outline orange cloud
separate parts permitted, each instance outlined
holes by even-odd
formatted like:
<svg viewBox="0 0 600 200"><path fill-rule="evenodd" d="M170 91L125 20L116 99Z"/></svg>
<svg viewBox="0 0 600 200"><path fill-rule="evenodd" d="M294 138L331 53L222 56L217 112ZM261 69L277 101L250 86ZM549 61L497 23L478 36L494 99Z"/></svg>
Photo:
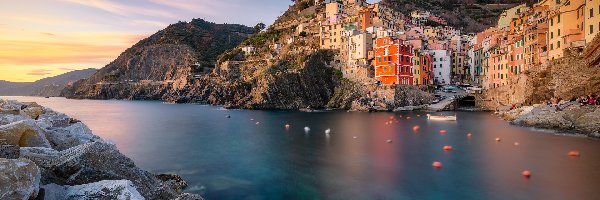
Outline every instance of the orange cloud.
<svg viewBox="0 0 600 200"><path fill-rule="evenodd" d="M52 70L44 69L33 69L35 70L31 70L28 74L27 72L27 75L36 76L46 76L51 74Z"/></svg>

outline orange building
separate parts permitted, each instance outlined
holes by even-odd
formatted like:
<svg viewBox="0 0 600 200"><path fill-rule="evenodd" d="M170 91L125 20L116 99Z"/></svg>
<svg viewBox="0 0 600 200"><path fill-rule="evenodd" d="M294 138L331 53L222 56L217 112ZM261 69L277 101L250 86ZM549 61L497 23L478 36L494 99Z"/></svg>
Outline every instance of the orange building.
<svg viewBox="0 0 600 200"><path fill-rule="evenodd" d="M373 27L373 18L375 14L372 12L374 12L372 8L367 8L369 7L362 9L359 13L359 28L364 31L368 28L371 27Z"/></svg>
<svg viewBox="0 0 600 200"><path fill-rule="evenodd" d="M433 75L434 77L433 70L433 57L428 53L430 52L425 52L420 54L419 58L420 62L419 61L420 75L420 80L422 82L417 84L425 85L429 85L433 84Z"/></svg>
<svg viewBox="0 0 600 200"><path fill-rule="evenodd" d="M376 79L382 83L388 85L398 84L407 85L413 85L412 61L412 54L413 48L411 46L396 38L390 37L380 37L375 40L374 49L375 59L374 57L375 73Z"/></svg>

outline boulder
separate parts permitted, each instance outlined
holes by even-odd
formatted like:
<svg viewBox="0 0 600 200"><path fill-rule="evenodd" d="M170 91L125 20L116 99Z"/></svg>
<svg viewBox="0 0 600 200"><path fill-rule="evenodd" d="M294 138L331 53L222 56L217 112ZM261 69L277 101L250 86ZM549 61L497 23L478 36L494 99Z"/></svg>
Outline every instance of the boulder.
<svg viewBox="0 0 600 200"><path fill-rule="evenodd" d="M535 107L531 112L517 116L511 123L524 126L528 126L535 127L553 129L564 129L562 130L570 129L573 125L573 123L563 118L561 113L551 110L543 109L545 108Z"/></svg>
<svg viewBox="0 0 600 200"><path fill-rule="evenodd" d="M175 200L203 200L205 199L201 196L197 194L186 193L182 193L182 194L178 196Z"/></svg>
<svg viewBox="0 0 600 200"><path fill-rule="evenodd" d="M35 121L31 120L26 120L17 122L1 126L0 127L0 139L5 140L6 144L17 145L21 147L50 147L50 144L46 138L44 131L36 125Z"/></svg>
<svg viewBox="0 0 600 200"><path fill-rule="evenodd" d="M58 199L71 200L87 199L126 200L141 200L145 199L137 190L131 181L127 180L106 180L87 184L71 186L63 186L52 184L42 186L45 191L44 199L53 200L53 199L60 200Z"/></svg>
<svg viewBox="0 0 600 200"><path fill-rule="evenodd" d="M168 185L174 190L179 193L181 193L188 185L186 181L180 176L175 174L162 174L155 176L160 180L164 182L164 183Z"/></svg>
<svg viewBox="0 0 600 200"><path fill-rule="evenodd" d="M22 106L19 102L13 101L0 100L0 115L19 115L21 110L21 106Z"/></svg>
<svg viewBox="0 0 600 200"><path fill-rule="evenodd" d="M178 193L172 188L172 184L167 184L162 181L149 172L142 170L135 166L134 162L119 152L114 144L110 144L102 142L94 142L80 145L60 152L46 148L22 148L21 155L34 161L42 168L42 181L44 184L51 183L56 183L62 185L77 185L93 183L103 180L131 180L145 198L152 199L172 199L177 197Z"/></svg>
<svg viewBox="0 0 600 200"><path fill-rule="evenodd" d="M51 127L65 127L69 126L72 119L68 116L62 113L56 112L48 108L45 108L43 113L38 117L38 120L47 124Z"/></svg>
<svg viewBox="0 0 600 200"><path fill-rule="evenodd" d="M38 194L40 181L40 171L36 165L32 161L25 159L4 159L0 158L0 199L12 199L27 200L36 198Z"/></svg>
<svg viewBox="0 0 600 200"><path fill-rule="evenodd" d="M53 149L61 150L65 150L82 144L93 142L103 141L99 136L93 135L92 131L84 124L79 122L73 124L66 127L60 127L56 128L50 127L46 132L46 137L52 146Z"/></svg>
<svg viewBox="0 0 600 200"><path fill-rule="evenodd" d="M4 145L0 144L0 158L9 159L18 159L20 156L20 150L19 146L13 145Z"/></svg>
<svg viewBox="0 0 600 200"><path fill-rule="evenodd" d="M16 115L0 114L0 126L5 125L16 122L30 119L29 117L22 115Z"/></svg>
<svg viewBox="0 0 600 200"><path fill-rule="evenodd" d="M44 110L43 107L39 106L34 106L30 107L26 107L25 109L21 110L22 115L28 116L29 118L34 119L38 119L38 117L42 114Z"/></svg>
<svg viewBox="0 0 600 200"><path fill-rule="evenodd" d="M600 133L600 109L596 109L596 111L584 114L576 120L574 126L576 130L581 131L587 133Z"/></svg>

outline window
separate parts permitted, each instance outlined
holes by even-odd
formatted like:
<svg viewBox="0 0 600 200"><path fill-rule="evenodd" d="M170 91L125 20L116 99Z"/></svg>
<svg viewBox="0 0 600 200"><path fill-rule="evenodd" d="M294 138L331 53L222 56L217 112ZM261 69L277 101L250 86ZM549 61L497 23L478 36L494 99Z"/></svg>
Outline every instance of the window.
<svg viewBox="0 0 600 200"><path fill-rule="evenodd" d="M559 14L558 13L557 19L557 23L560 23L561 19L561 15Z"/></svg>
<svg viewBox="0 0 600 200"><path fill-rule="evenodd" d="M560 48L560 41L558 41L557 44L557 48Z"/></svg>
<svg viewBox="0 0 600 200"><path fill-rule="evenodd" d="M591 8L589 12L590 14L589 18L590 16L590 18L593 17L594 17L594 15L593 8Z"/></svg>
<svg viewBox="0 0 600 200"><path fill-rule="evenodd" d="M554 48L553 44L550 44L550 50L554 50Z"/></svg>
<svg viewBox="0 0 600 200"><path fill-rule="evenodd" d="M553 32L551 32L550 37L550 39L553 39L554 36Z"/></svg>
<svg viewBox="0 0 600 200"><path fill-rule="evenodd" d="M590 31L589 34L593 34L594 30L593 29L593 25L588 26L590 27Z"/></svg>
<svg viewBox="0 0 600 200"><path fill-rule="evenodd" d="M561 36L560 28L559 30L558 28L557 36Z"/></svg>

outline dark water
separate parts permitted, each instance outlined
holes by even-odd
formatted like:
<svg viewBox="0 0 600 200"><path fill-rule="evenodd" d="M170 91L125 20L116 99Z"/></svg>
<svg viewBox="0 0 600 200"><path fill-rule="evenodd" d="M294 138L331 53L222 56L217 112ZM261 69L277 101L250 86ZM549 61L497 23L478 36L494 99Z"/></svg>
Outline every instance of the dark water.
<svg viewBox="0 0 600 200"><path fill-rule="evenodd" d="M55 98L10 97L23 101L34 101L82 120L98 135L115 142L123 153L132 158L138 166L156 173L173 172L181 175L191 184L187 191L202 194L209 199L449 199L600 199L600 141L573 137L558 136L530 129L511 126L488 113L458 113L459 122L430 122L418 113L402 113L405 117L390 125L385 125L391 116L399 119L399 114L330 112L312 113L265 111L227 110L217 107L194 105L170 105L157 102L69 100ZM565 155L571 150L579 150L583 156L572 158ZM442 161L444 168L437 170L431 167L433 161ZM523 170L531 170L533 176L529 180L520 175ZM441 149L446 145L452 145L455 151L445 152ZM329 139L323 132L329 127L332 131ZM422 128L416 133L411 130L416 124ZM305 135L304 126L310 126L311 132ZM468 132L474 133L472 140L465 137ZM287 122L292 126L288 132L284 127ZM444 136L438 132L442 129L448 131ZM494 141L499 136L503 142ZM385 143L390 138L394 143Z"/></svg>

